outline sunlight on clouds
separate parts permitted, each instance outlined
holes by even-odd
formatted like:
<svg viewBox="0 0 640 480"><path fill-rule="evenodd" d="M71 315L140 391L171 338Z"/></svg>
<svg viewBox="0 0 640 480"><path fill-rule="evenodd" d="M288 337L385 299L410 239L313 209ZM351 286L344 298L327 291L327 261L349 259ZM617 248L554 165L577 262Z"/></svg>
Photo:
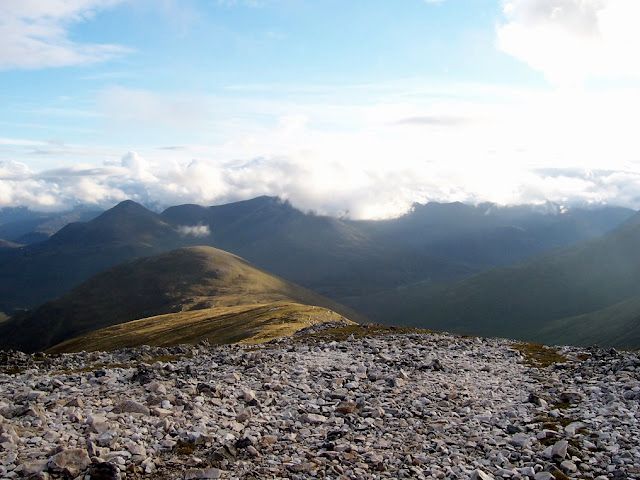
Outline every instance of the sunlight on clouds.
<svg viewBox="0 0 640 480"><path fill-rule="evenodd" d="M640 42L640 30L636 27L640 16L640 3L636 0L503 0L505 21L498 29L498 45L502 50L545 74L548 79L559 85L574 85L592 77L617 78L640 78L640 58L637 54L637 46Z"/></svg>
<svg viewBox="0 0 640 480"><path fill-rule="evenodd" d="M93 158L108 158L102 163L36 172L21 164L5 162L0 169L1 205L29 204L37 208L58 208L81 202L107 206L127 197L158 207L182 203L216 204L267 194L289 199L300 208L333 215L348 215L354 218L385 218L403 214L414 202L439 201L491 201L502 204L554 201L566 203L614 203L640 208L638 196L640 161L635 129L640 97L635 90L613 89L590 90L510 89L498 86L454 85L448 87L423 85L414 91L403 85L391 90L405 92L404 96L363 93L375 101L352 103L336 94L336 103L318 102L314 94L291 101L282 100L224 99L206 96L191 96L178 110L186 121L171 124L172 139L194 135L208 141L201 143L184 143L178 148L139 147L136 152L95 151ZM147 93L119 90L129 102L118 99L118 116L105 116L123 129L135 118L149 118L141 123L147 128L162 127L164 119L154 124L152 112L171 112L183 95L153 95L147 112L141 112ZM4 139L5 148L32 148L19 139ZM76 157L86 147L66 146ZM91 148L82 155L91 159ZM237 120L229 122L230 111Z"/></svg>

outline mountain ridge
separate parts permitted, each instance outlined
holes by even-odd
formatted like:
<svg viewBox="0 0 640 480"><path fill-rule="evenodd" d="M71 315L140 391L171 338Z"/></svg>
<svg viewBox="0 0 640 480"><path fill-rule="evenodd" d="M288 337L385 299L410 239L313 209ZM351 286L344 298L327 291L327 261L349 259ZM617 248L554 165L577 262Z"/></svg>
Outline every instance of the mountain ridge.
<svg viewBox="0 0 640 480"><path fill-rule="evenodd" d="M46 303L34 311L19 315L0 325L0 347L25 349L29 351L42 350L79 335L88 334L99 329L132 321L161 315L218 308L217 315L225 314L230 307L253 305L268 305L277 302L285 302L322 307L342 314L357 317L345 307L296 285L257 269L238 256L210 247L201 246L184 248L128 262L94 276L59 299Z"/></svg>
<svg viewBox="0 0 640 480"><path fill-rule="evenodd" d="M348 306L371 320L387 323L393 321L416 323L422 320L423 293L497 267L516 264L528 258L606 233L626 221L633 223L631 210L611 208L588 210L528 206L503 207L487 204L476 205L431 203L414 207L413 211L398 219L379 221L355 221L301 212L282 199L264 196L236 203L207 207L190 204L172 207L158 214L133 201L126 201L87 222L71 223L43 242L14 249L0 249L0 310L12 315L25 309L33 309L66 293L92 276L124 262L194 245L215 246L239 255L258 267Z"/></svg>

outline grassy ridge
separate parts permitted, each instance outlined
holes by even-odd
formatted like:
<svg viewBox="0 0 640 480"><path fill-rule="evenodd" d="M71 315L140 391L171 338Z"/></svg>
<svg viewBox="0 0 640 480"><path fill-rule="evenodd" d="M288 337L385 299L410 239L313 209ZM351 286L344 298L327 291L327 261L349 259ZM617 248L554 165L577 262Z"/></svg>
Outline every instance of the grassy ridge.
<svg viewBox="0 0 640 480"><path fill-rule="evenodd" d="M306 327L325 322L350 322L333 311L321 307L285 302L266 304L241 305L226 307L216 307L200 310L168 314L132 321L98 330L90 333L61 343L49 349L49 353L58 353L105 350L143 345L168 346L185 343L194 343L204 339L214 343L263 343L279 337L288 336Z"/></svg>
<svg viewBox="0 0 640 480"><path fill-rule="evenodd" d="M206 310L214 308L221 309L251 305L264 305L276 302L286 302L323 307L350 318L358 317L344 307L310 291L260 270L235 255L210 247L189 247L127 263L95 276L58 300L46 304L31 313L16 317L0 326L0 347L21 349L29 351L43 350L69 339L106 327L165 314Z"/></svg>

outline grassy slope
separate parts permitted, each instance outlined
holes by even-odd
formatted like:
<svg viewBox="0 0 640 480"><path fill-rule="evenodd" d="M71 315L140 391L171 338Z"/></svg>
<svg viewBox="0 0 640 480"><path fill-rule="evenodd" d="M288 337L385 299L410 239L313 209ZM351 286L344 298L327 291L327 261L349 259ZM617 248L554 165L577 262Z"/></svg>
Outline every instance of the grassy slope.
<svg viewBox="0 0 640 480"><path fill-rule="evenodd" d="M413 300L409 302L397 302L398 309L386 321L403 323L403 319L417 319L410 324L474 334L504 336L557 343L571 343L580 336L569 329L555 329L557 338L551 338L548 332L543 334L544 329L552 322L569 317L576 317L607 308L640 293L640 252L637 248L640 238L640 227L634 220L608 235L573 248L565 249L517 266L493 270L470 278L449 287L425 287L420 297L415 290L399 293ZM600 329L599 341L603 343L615 342L616 333L612 331L610 339L605 317L591 317L591 324L583 327L593 330Z"/></svg>
<svg viewBox="0 0 640 480"><path fill-rule="evenodd" d="M167 346L185 343L194 343L204 339L214 343L259 343L266 342L278 337L289 336L297 331L312 325L327 322L339 322L352 323L340 315L330 310L320 307L287 302L221 307L163 315L132 321L98 330L61 343L49 349L51 353L104 350L142 345Z"/></svg>
<svg viewBox="0 0 640 480"><path fill-rule="evenodd" d="M46 304L30 314L19 316L0 326L0 346L7 348L21 348L29 351L45 349L68 339L102 328L134 320L163 314L220 307L287 302L321 306L351 317L355 316L346 308L296 285L257 269L235 255L210 247L190 247L130 262L93 277L60 299Z"/></svg>
<svg viewBox="0 0 640 480"><path fill-rule="evenodd" d="M640 348L640 294L608 307L600 310L577 316L554 320L540 332L540 340L549 343L558 343L558 339L571 339L572 344L588 346L597 344L608 347L612 346L626 348Z"/></svg>
<svg viewBox="0 0 640 480"><path fill-rule="evenodd" d="M125 261L166 251L187 245L173 227L163 222L159 216L132 202L124 202L87 223L74 223L67 225L46 241L18 249L0 249L0 310L11 313L13 309L31 308L58 297L97 273Z"/></svg>

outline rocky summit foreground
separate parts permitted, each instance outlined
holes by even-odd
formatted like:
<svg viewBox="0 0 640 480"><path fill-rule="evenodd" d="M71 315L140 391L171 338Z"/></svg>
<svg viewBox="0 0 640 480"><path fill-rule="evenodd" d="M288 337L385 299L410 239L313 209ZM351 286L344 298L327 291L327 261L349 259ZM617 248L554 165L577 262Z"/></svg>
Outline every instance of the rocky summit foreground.
<svg viewBox="0 0 640 480"><path fill-rule="evenodd" d="M258 346L191 346L129 349L110 353L84 353L53 356L4 353L0 370L0 478L156 479L277 478L314 478L565 479L640 478L639 378L640 362L637 353L571 348L555 350L500 340L344 326L334 330L311 330L297 337Z"/></svg>

